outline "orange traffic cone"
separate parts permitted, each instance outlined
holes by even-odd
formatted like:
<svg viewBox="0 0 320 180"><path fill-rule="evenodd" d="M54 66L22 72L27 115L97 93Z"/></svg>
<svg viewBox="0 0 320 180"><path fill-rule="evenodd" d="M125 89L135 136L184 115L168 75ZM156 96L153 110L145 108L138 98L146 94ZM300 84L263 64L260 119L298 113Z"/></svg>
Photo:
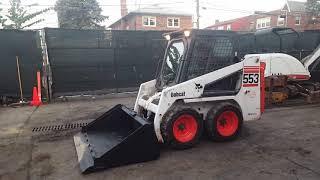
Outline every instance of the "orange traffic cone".
<svg viewBox="0 0 320 180"><path fill-rule="evenodd" d="M40 106L42 103L38 95L37 89L35 86L33 89L33 93L32 100L30 104L32 106Z"/></svg>

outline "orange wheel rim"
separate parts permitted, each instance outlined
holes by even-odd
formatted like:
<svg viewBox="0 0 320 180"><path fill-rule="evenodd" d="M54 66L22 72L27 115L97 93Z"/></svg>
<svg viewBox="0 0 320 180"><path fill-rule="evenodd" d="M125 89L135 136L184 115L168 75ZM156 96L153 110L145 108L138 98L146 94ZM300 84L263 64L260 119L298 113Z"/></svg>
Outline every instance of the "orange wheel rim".
<svg viewBox="0 0 320 180"><path fill-rule="evenodd" d="M217 122L217 130L220 135L225 137L232 136L237 130L239 125L239 121L238 117L236 113L232 111L225 111L218 117Z"/></svg>
<svg viewBox="0 0 320 180"><path fill-rule="evenodd" d="M191 115L180 115L176 120L173 125L173 134L176 140L182 143L185 143L191 141L196 135L198 130L198 126L196 118Z"/></svg>

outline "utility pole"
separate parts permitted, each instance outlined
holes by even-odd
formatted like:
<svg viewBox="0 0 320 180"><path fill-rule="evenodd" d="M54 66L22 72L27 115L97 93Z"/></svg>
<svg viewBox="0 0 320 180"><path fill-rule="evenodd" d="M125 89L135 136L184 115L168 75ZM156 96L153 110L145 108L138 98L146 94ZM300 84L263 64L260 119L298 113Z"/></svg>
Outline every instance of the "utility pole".
<svg viewBox="0 0 320 180"><path fill-rule="evenodd" d="M200 29L200 2L199 1L201 0L196 0L196 18L197 20L196 21L197 29Z"/></svg>
<svg viewBox="0 0 320 180"><path fill-rule="evenodd" d="M288 27L288 10L286 10L286 14L285 17L286 15L285 20L285 27Z"/></svg>

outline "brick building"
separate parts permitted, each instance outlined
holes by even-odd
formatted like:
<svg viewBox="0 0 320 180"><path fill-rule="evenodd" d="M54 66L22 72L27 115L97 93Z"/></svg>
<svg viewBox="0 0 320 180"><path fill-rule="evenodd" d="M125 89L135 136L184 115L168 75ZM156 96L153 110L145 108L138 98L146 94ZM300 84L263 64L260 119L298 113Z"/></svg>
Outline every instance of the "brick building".
<svg viewBox="0 0 320 180"><path fill-rule="evenodd" d="M129 13L123 12L127 10L124 6L121 10L122 17L117 21L108 27L114 30L169 30L169 31L188 28L192 28L193 26L192 18L192 14L183 13L175 11L171 11L166 9L156 8L143 8Z"/></svg>
<svg viewBox="0 0 320 180"><path fill-rule="evenodd" d="M269 12L255 12L255 14L227 21L220 22L216 21L214 25L207 27L207 29L222 30L245 31L255 31L261 29L276 27L289 27L299 31L307 30L320 29L320 24L317 17L313 17L306 12L306 7L305 2L291 1L287 1L285 5L281 9Z"/></svg>

